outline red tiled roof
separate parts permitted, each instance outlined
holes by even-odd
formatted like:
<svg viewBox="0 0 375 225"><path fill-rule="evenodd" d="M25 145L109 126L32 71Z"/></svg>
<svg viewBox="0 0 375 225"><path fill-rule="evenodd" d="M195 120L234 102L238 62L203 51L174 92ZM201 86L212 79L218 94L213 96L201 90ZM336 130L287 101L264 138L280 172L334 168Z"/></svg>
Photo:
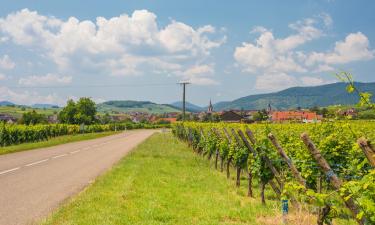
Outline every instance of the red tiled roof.
<svg viewBox="0 0 375 225"><path fill-rule="evenodd" d="M173 123L177 121L177 118L160 118L160 120L172 122L170 123Z"/></svg>
<svg viewBox="0 0 375 225"><path fill-rule="evenodd" d="M296 111L277 111L272 113L272 120L278 121L283 120L304 120L304 119L308 120L312 120L317 119L319 118L317 114L314 112Z"/></svg>

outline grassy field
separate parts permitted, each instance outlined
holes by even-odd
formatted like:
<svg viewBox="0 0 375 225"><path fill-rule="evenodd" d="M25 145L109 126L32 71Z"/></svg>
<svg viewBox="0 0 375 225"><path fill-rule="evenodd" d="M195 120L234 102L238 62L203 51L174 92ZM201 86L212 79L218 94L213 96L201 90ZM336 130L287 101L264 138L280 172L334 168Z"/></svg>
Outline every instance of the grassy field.
<svg viewBox="0 0 375 225"><path fill-rule="evenodd" d="M13 116L17 118L21 118L24 113L31 112L35 110L37 113L42 114L46 116L53 115L54 113L58 113L61 109L50 108L46 109L39 109L30 107L16 106L0 106L0 114L8 114Z"/></svg>
<svg viewBox="0 0 375 225"><path fill-rule="evenodd" d="M71 135L69 135L61 136L49 139L48 141L35 142L31 143L24 143L22 144L3 147L0 147L0 155L5 154L23 151L35 149L44 147L48 147L66 143L80 141L98 138L114 134L119 132L109 131L111 132L93 133Z"/></svg>
<svg viewBox="0 0 375 225"><path fill-rule="evenodd" d="M120 161L112 170L100 177L90 186L77 196L70 200L41 224L77 225L84 224L90 225L133 224L153 225L160 224L205 224L209 225L226 224L281 224L280 207L279 201L274 199L271 192L267 190L267 205L263 206L260 202L258 188L255 189L256 199L246 197L246 180L242 179L241 188L236 188L233 179L227 180L225 175L215 170L212 163L194 154L185 144L180 142L169 134L156 134L137 147L132 153ZM303 214L291 213L290 224L315 224L315 217ZM337 224L349 224L344 222Z"/></svg>

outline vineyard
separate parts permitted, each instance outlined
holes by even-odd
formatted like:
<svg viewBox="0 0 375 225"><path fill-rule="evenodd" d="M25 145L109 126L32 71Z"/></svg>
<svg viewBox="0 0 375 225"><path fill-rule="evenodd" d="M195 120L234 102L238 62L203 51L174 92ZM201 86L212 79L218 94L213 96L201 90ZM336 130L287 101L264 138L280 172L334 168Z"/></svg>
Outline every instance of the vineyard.
<svg viewBox="0 0 375 225"><path fill-rule="evenodd" d="M164 127L168 127L169 125L154 124L132 123L127 123L107 124L103 125L99 124L85 126L75 125L62 124L34 125L10 125L4 123L0 125L0 146L6 146L30 142L44 141L54 137L65 135L69 135L83 133L92 133L109 131L137 129L150 129Z"/></svg>
<svg viewBox="0 0 375 225"><path fill-rule="evenodd" d="M241 181L241 174L245 172L248 182L248 197L254 197L253 191L254 181L258 181L261 191L260 195L262 203L266 204L265 188L269 185L276 195L284 204L283 213L287 213L286 202L290 202L291 207L304 209L317 216L317 224L331 224L334 218L354 219L359 224L375 224L375 152L369 140L375 140L375 122L344 122L330 122L315 124L253 124L195 123L191 122L179 123L173 126L173 133L180 139L185 141L193 148L196 153L214 161L216 169L226 173L229 179L232 166L236 170L236 185L239 186Z"/></svg>

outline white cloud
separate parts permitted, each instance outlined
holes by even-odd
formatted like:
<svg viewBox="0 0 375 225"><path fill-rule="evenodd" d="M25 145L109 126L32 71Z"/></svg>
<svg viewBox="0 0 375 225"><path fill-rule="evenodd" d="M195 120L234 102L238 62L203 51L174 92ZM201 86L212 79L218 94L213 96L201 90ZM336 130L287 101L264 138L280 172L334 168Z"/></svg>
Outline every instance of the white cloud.
<svg viewBox="0 0 375 225"><path fill-rule="evenodd" d="M94 21L87 20L81 21L73 16L64 21L53 17L41 15L34 11L24 9L11 14L4 18L0 18L0 31L16 44L43 51L51 60L57 64L61 72L92 71L99 73L114 75L137 75L149 73L149 71L167 71L172 74L178 71L183 71L200 62L205 61L211 50L220 46L226 41L225 37L218 37L215 28L210 25L194 28L182 22L172 21L164 27L159 27L157 23L157 16L153 13L146 10L136 10L131 15L123 14L117 17L107 18L99 17Z"/></svg>
<svg viewBox="0 0 375 225"><path fill-rule="evenodd" d="M7 77L5 74L0 73L0 80L5 80Z"/></svg>
<svg viewBox="0 0 375 225"><path fill-rule="evenodd" d="M331 83L334 81L327 81L321 78L316 77L304 76L300 79L301 81L303 86L315 86Z"/></svg>
<svg viewBox="0 0 375 225"><path fill-rule="evenodd" d="M0 57L0 69L4 69L9 70L14 68L15 66L16 65L8 55L3 55L5 56Z"/></svg>
<svg viewBox="0 0 375 225"><path fill-rule="evenodd" d="M322 18L325 26L329 27L332 26L333 22L333 20L329 14L324 12L320 14L319 13L318 17Z"/></svg>
<svg viewBox="0 0 375 225"><path fill-rule="evenodd" d="M259 37L253 42L245 42L240 46L236 47L234 57L238 65L242 68L243 72L257 75L255 87L261 90L277 90L281 88L286 88L292 85L305 85L309 83L313 85L322 84L328 82L315 76L317 73L335 71L335 65L353 62L373 59L375 54L374 50L370 49L368 38L360 32L348 34L343 41L337 41L333 50L325 52L313 52L307 53L297 48L304 46L308 42L325 36L324 28L329 28L333 22L332 18L327 13L322 13L312 18L308 18L289 25L289 27L296 32L284 38L276 38L271 30L258 26L253 29L250 33L259 33ZM308 73L308 71L311 75L296 79L299 75Z"/></svg>
<svg viewBox="0 0 375 225"><path fill-rule="evenodd" d="M211 65L203 64L201 65L195 65L189 68L185 71L180 73L181 76L184 81L187 81L194 84L201 85L216 85L220 83L213 79L212 78L212 77L214 73L214 65L210 64Z"/></svg>
<svg viewBox="0 0 375 225"><path fill-rule="evenodd" d="M57 104L61 105L65 103L65 99L63 99L57 96L57 94L50 94L45 96L41 95L36 92L26 91L14 91L10 89L7 87L1 87L0 85L0 100L7 100L13 102L17 104L23 104L30 105L38 103Z"/></svg>
<svg viewBox="0 0 375 225"><path fill-rule="evenodd" d="M64 84L68 84L72 82L72 77L70 76L59 76L55 74L46 74L48 75L40 76L35 76L35 75L22 78L19 79L19 83L20 85L29 86L52 86Z"/></svg>
<svg viewBox="0 0 375 225"><path fill-rule="evenodd" d="M253 43L244 42L243 44L235 49L234 57L239 64L243 67L245 71L254 73L259 72L275 73L296 72L306 72L306 69L298 63L299 53L292 51L294 49L309 41L319 38L323 35L322 31L314 26L318 22L313 19L304 19L306 20L296 22L289 25L291 29L296 31L296 33L281 39L275 38L272 32L263 27L257 26L251 31L261 33L257 40Z"/></svg>
<svg viewBox="0 0 375 225"><path fill-rule="evenodd" d="M334 64L343 64L355 61L369 60L374 58L375 51L369 49L369 41L367 37L361 32L353 33L346 36L345 40L336 42L335 46L333 51L324 53L314 52L309 55L306 61L308 65L312 65L316 63L323 63L331 65Z"/></svg>
<svg viewBox="0 0 375 225"><path fill-rule="evenodd" d="M259 90L272 91L276 91L290 87L297 85L298 83L297 79L285 73L281 73L275 74L277 73L271 74L273 73L269 74L265 74L257 77L255 85L255 88Z"/></svg>

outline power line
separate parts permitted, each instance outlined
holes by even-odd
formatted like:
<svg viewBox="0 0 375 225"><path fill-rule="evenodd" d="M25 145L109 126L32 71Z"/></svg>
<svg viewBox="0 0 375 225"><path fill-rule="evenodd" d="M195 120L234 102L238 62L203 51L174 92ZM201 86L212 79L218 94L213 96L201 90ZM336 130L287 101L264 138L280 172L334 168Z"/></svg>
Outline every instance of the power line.
<svg viewBox="0 0 375 225"><path fill-rule="evenodd" d="M171 86L176 84L174 83L151 83L147 84L102 84L82 85L68 85L44 86L19 86L21 85L13 86L4 86L2 87L13 88L19 88L38 89L42 89L57 88L61 89L68 88L98 88L117 87L140 87L159 86Z"/></svg>

